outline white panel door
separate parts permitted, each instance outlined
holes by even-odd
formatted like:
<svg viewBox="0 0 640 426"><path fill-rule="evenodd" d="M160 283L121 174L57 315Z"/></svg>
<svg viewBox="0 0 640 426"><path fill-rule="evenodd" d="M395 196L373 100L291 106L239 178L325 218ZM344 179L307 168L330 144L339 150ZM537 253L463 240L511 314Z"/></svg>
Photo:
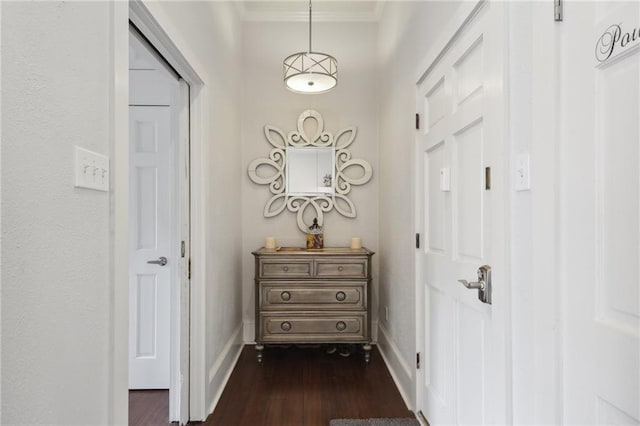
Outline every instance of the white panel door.
<svg viewBox="0 0 640 426"><path fill-rule="evenodd" d="M170 255L171 208L169 194L170 184L169 173L170 161L169 150L171 133L170 124L170 106L130 106L131 186L131 211L136 213L131 216L130 299L130 328L129 351L130 356L129 385L131 389L168 389L170 385L170 322L171 266L155 263L161 258L169 258L168 262L173 260Z"/></svg>
<svg viewBox="0 0 640 426"><path fill-rule="evenodd" d="M172 336L180 336L178 315L181 307L174 307L171 301L181 299L181 286L177 285L186 269L176 241L182 232L178 225L181 215L178 205L182 204L177 195L183 175L176 172L180 126L188 128L188 124L182 125L179 112L189 110L181 107L179 79L141 39L136 33L132 32L130 38L129 104L130 128L130 286L129 385L131 389L170 389L174 397L171 402L171 416L175 419L175 400L179 400L181 382L179 374L172 374L171 357ZM175 359L182 359L181 353L175 353ZM172 318L176 327L172 330ZM177 343L175 347L178 352L180 347ZM165 258L166 264L159 263Z"/></svg>
<svg viewBox="0 0 640 426"><path fill-rule="evenodd" d="M426 76L418 85L418 103L424 123L418 133L417 171L422 209L419 227L424 236L419 258L419 286L418 329L423 332L421 352L426 355L418 376L418 408L432 425L469 424L502 424L507 421L505 403L507 372L505 353L506 314L507 310L504 234L507 228L505 221L504 138L505 129L503 67L505 59L504 4L487 2L479 4L472 19L466 21L435 62L429 65ZM483 265L491 265L493 278L492 305L480 302L477 290L465 288L458 280L477 281L477 269Z"/></svg>
<svg viewBox="0 0 640 426"><path fill-rule="evenodd" d="M563 290L563 414L565 424L640 424L640 149L640 2L625 2L566 2L560 43L561 73L560 167L562 179L560 190L560 223L561 239L560 266Z"/></svg>

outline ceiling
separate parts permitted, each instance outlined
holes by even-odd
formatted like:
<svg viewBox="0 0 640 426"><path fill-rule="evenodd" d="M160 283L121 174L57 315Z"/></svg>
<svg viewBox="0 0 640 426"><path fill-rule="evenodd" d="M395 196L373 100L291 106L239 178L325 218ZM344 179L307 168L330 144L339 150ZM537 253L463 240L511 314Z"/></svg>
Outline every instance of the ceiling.
<svg viewBox="0 0 640 426"><path fill-rule="evenodd" d="M379 20L384 0L312 0L313 22L350 22L375 21ZM308 13L308 0L241 0L236 3L243 20L250 21L307 22L309 18Z"/></svg>

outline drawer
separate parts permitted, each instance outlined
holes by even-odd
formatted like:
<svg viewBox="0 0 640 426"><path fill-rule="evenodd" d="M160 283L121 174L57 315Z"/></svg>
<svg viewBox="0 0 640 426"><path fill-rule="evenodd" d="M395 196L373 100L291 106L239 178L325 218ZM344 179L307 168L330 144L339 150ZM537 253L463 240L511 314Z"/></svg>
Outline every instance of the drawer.
<svg viewBox="0 0 640 426"><path fill-rule="evenodd" d="M260 259L259 264L259 276L262 278L301 278L312 277L313 271L312 267L313 265L311 260L302 260L296 261L292 260Z"/></svg>
<svg viewBox="0 0 640 426"><path fill-rule="evenodd" d="M368 263L367 259L358 258L350 259L344 259L315 259L315 271L317 277L334 278L368 278Z"/></svg>
<svg viewBox="0 0 640 426"><path fill-rule="evenodd" d="M262 317L262 335L260 341L265 342L332 342L341 341L356 342L368 340L368 331L366 327L366 314L334 314L313 316L309 314L302 316L264 313Z"/></svg>
<svg viewBox="0 0 640 426"><path fill-rule="evenodd" d="M331 282L297 283L270 283L261 283L261 296L260 305L262 310L365 310L367 301L366 294L366 283L355 283L342 282L338 285Z"/></svg>

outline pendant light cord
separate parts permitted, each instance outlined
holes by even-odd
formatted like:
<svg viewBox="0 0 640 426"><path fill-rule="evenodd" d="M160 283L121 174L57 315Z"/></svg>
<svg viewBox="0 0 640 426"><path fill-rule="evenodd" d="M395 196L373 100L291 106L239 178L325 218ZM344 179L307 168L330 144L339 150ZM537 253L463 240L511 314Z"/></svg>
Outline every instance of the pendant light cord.
<svg viewBox="0 0 640 426"><path fill-rule="evenodd" d="M311 0L309 2L309 46L308 53L311 53L312 51L312 7Z"/></svg>

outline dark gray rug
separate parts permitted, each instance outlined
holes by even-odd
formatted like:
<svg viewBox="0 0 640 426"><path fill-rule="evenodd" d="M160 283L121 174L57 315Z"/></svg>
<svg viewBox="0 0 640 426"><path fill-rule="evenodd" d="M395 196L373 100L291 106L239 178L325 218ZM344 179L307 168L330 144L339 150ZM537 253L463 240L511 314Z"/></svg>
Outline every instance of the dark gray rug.
<svg viewBox="0 0 640 426"><path fill-rule="evenodd" d="M375 419L334 419L330 421L330 426L420 426L418 420L410 418L377 418Z"/></svg>

